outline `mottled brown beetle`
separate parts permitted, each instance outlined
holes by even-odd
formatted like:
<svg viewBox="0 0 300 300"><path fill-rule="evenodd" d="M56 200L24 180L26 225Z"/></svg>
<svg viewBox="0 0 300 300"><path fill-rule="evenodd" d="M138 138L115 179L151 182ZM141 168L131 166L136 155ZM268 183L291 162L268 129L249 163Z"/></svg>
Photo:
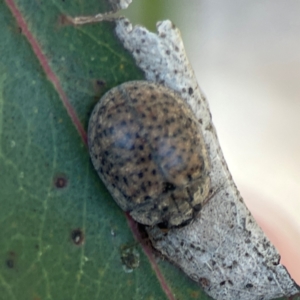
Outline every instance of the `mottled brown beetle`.
<svg viewBox="0 0 300 300"><path fill-rule="evenodd" d="M156 83L145 81L132 81L120 85L110 90L102 97L93 110L89 123L88 134L89 150L94 167L117 203L124 211L128 212L138 222L145 225L160 225L166 228L187 225L200 210L209 193L210 182L209 177L209 162L202 134L198 123L190 107L178 94L170 89Z"/></svg>

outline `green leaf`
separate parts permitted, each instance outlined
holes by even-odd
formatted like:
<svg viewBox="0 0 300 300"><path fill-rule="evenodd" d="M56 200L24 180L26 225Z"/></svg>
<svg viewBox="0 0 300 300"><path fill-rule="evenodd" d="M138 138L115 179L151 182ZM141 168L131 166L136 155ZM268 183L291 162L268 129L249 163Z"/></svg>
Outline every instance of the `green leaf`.
<svg viewBox="0 0 300 300"><path fill-rule="evenodd" d="M0 213L0 295L0 299L57 299L209 299L196 284L186 277L179 269L162 259L157 262L149 246L135 242L138 232L133 224L114 202L92 167L88 153L85 133L90 113L94 105L107 90L123 82L143 78L142 72L137 68L131 55L124 50L114 33L114 23L107 22L77 27L64 23L64 16L93 14L110 10L109 1L100 0L44 1L8 0L0 2L0 197L1 208ZM130 266L134 269L129 273Z"/></svg>

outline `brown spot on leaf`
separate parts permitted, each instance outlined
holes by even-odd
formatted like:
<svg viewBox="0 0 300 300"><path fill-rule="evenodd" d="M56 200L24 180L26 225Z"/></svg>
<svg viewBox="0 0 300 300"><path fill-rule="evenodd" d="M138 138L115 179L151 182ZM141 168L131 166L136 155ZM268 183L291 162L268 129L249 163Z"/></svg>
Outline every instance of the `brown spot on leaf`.
<svg viewBox="0 0 300 300"><path fill-rule="evenodd" d="M6 262L7 267L11 269L14 268L14 260L12 259L7 259Z"/></svg>
<svg viewBox="0 0 300 300"><path fill-rule="evenodd" d="M78 245L82 245L84 242L85 237L83 231L79 228L75 229L71 232L71 238L74 244L80 246Z"/></svg>
<svg viewBox="0 0 300 300"><path fill-rule="evenodd" d="M62 174L61 174L54 176L54 184L57 189L61 189L66 187L68 183L66 176Z"/></svg>
<svg viewBox="0 0 300 300"><path fill-rule="evenodd" d="M140 263L140 256L138 251L131 245L129 246L122 246L120 250L121 250L121 260L123 264L124 269L126 272L130 272L138 267Z"/></svg>
<svg viewBox="0 0 300 300"><path fill-rule="evenodd" d="M58 19L58 25L61 26L68 26L73 25L73 23L68 16L64 15L60 15Z"/></svg>
<svg viewBox="0 0 300 300"><path fill-rule="evenodd" d="M96 98L97 96L97 101L98 99L103 92L104 87L105 89L106 83L104 80L100 79L94 79L93 82L93 86L95 93Z"/></svg>
<svg viewBox="0 0 300 300"><path fill-rule="evenodd" d="M14 251L9 251L8 254L8 258L7 258L5 263L6 265L9 269L13 269L15 267L16 259L16 255Z"/></svg>
<svg viewBox="0 0 300 300"><path fill-rule="evenodd" d="M191 291L190 294L191 298L196 299L200 298L199 297L199 291Z"/></svg>

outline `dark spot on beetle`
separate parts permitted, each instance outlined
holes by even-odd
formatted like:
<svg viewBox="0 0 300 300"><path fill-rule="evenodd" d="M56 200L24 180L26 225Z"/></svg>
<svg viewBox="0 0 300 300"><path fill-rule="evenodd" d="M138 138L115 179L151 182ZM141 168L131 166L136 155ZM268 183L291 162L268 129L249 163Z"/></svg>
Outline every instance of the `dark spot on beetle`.
<svg viewBox="0 0 300 300"><path fill-rule="evenodd" d="M270 282L274 280L273 279L272 277L268 277L268 279Z"/></svg>
<svg viewBox="0 0 300 300"><path fill-rule="evenodd" d="M128 187L128 182L126 177L123 177L124 184L125 183Z"/></svg>
<svg viewBox="0 0 300 300"><path fill-rule="evenodd" d="M189 95L192 95L193 93L193 88L191 87L189 87L188 91Z"/></svg>
<svg viewBox="0 0 300 300"><path fill-rule="evenodd" d="M144 151L144 146L142 145L141 145L137 148L142 151L143 149Z"/></svg>
<svg viewBox="0 0 300 300"><path fill-rule="evenodd" d="M221 286L225 285L226 281L222 281L221 283L220 281L220 286Z"/></svg>
<svg viewBox="0 0 300 300"><path fill-rule="evenodd" d="M170 191L174 191L176 187L175 186L175 185L169 182L164 182L163 184L163 188L162 193L166 193Z"/></svg>
<svg viewBox="0 0 300 300"><path fill-rule="evenodd" d="M130 22L126 21L124 23L125 26L129 26Z"/></svg>
<svg viewBox="0 0 300 300"><path fill-rule="evenodd" d="M169 55L170 55L170 51L168 50L166 50L166 54Z"/></svg>
<svg viewBox="0 0 300 300"><path fill-rule="evenodd" d="M122 126L126 126L127 124L125 120L122 120L120 124Z"/></svg>
<svg viewBox="0 0 300 300"><path fill-rule="evenodd" d="M141 42L144 43L145 41L145 39L142 39Z"/></svg>
<svg viewBox="0 0 300 300"><path fill-rule="evenodd" d="M228 283L231 285L233 285L233 282L230 280L228 280Z"/></svg>
<svg viewBox="0 0 300 300"><path fill-rule="evenodd" d="M156 97L156 96L152 94L150 98L154 100L158 99Z"/></svg>
<svg viewBox="0 0 300 300"><path fill-rule="evenodd" d="M79 228L72 230L71 234L71 238L74 244L77 245L82 245L84 241L84 235L83 231Z"/></svg>
<svg viewBox="0 0 300 300"><path fill-rule="evenodd" d="M66 176L62 174L61 174L54 176L54 186L58 189L62 189L66 187L68 183Z"/></svg>
<svg viewBox="0 0 300 300"><path fill-rule="evenodd" d="M153 169L151 173L153 174L151 175L156 175L156 169Z"/></svg>
<svg viewBox="0 0 300 300"><path fill-rule="evenodd" d="M249 283L247 284L246 284L245 288L252 288L253 286L253 284Z"/></svg>
<svg viewBox="0 0 300 300"><path fill-rule="evenodd" d="M143 172L139 172L138 175L138 176L140 179L143 178L144 175Z"/></svg>
<svg viewBox="0 0 300 300"><path fill-rule="evenodd" d="M175 51L178 52L179 50L179 49L176 45L175 47Z"/></svg>
<svg viewBox="0 0 300 300"><path fill-rule="evenodd" d="M136 49L136 53L139 54L140 52L140 50L138 49Z"/></svg>
<svg viewBox="0 0 300 300"><path fill-rule="evenodd" d="M201 124L203 124L203 122L201 118L199 120L198 118L198 122Z"/></svg>
<svg viewBox="0 0 300 300"><path fill-rule="evenodd" d="M160 36L161 38L165 38L166 36L166 34L165 33L161 33Z"/></svg>

